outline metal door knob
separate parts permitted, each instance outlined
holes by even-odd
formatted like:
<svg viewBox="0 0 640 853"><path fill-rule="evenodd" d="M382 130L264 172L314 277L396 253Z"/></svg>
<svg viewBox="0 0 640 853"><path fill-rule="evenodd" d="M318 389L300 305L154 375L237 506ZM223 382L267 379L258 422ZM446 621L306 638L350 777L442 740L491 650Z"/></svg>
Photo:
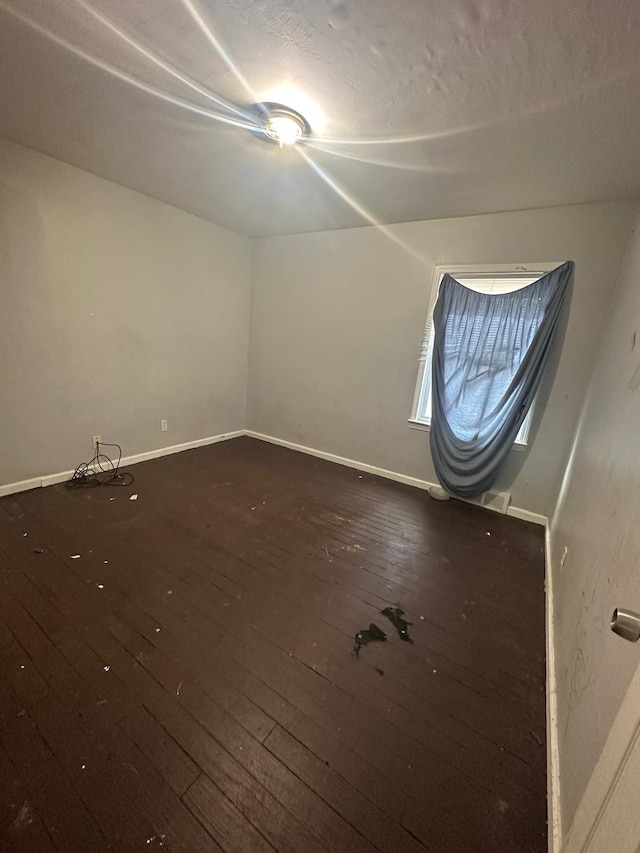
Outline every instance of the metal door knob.
<svg viewBox="0 0 640 853"><path fill-rule="evenodd" d="M611 630L628 641L635 642L640 639L640 615L632 611L628 611L617 608L613 612L611 620Z"/></svg>

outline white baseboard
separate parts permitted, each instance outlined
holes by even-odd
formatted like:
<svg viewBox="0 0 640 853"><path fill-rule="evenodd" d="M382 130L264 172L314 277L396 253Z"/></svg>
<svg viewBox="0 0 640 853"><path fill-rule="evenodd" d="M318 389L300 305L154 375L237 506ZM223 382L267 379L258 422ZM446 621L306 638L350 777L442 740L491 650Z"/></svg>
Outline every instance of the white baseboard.
<svg viewBox="0 0 640 853"><path fill-rule="evenodd" d="M208 437L167 447L157 449L121 458L120 466L124 467L157 458L195 448L209 445L245 435L245 430L237 430L231 432ZM5 485L0 485L0 497L21 492L35 488L44 487L67 481L73 475L73 469Z"/></svg>
<svg viewBox="0 0 640 853"><path fill-rule="evenodd" d="M29 490L40 487L42 484L42 478L34 478L9 484L0 485L0 497Z"/></svg>
<svg viewBox="0 0 640 853"><path fill-rule="evenodd" d="M426 490L437 484L361 462L309 447L250 430L245 430L245 434L249 437L264 441L326 460L352 468Z"/></svg>
<svg viewBox="0 0 640 853"><path fill-rule="evenodd" d="M230 432L171 446L157 449L122 458L121 466L130 465L169 455L187 450L210 445L242 436L246 433L243 429Z"/></svg>
<svg viewBox="0 0 640 853"><path fill-rule="evenodd" d="M250 430L237 430L231 432L145 452L126 457L121 460L122 467L157 458L186 450L208 445L245 435L294 450L408 485L425 490L438 486L438 484L316 449ZM71 477L73 469L0 486L0 497L35 488L44 487L64 482ZM516 507L509 506L506 514L527 521L546 526L548 521L545 516Z"/></svg>
<svg viewBox="0 0 640 853"><path fill-rule="evenodd" d="M557 702L557 690L555 660L554 615L551 527L548 524L545 532L545 611L546 633L546 685L547 707L547 791L548 813L548 853L560 853L562 846L561 804L560 793Z"/></svg>
<svg viewBox="0 0 640 853"><path fill-rule="evenodd" d="M509 506L506 514L524 521L528 521L548 528L548 520L547 516L529 511L518 507Z"/></svg>
<svg viewBox="0 0 640 853"><path fill-rule="evenodd" d="M245 430L244 434L250 437L288 448L294 450L388 479L425 490L435 487L441 488L438 484L392 471L337 455L250 430ZM533 522L546 527L547 523L547 517L524 509L510 506L507 511L507 515Z"/></svg>

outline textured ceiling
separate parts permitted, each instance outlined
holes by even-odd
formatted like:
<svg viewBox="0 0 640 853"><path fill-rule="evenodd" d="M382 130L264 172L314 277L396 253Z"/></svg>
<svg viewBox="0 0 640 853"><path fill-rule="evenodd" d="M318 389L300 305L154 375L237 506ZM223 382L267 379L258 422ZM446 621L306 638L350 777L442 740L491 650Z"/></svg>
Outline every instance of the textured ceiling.
<svg viewBox="0 0 640 853"><path fill-rule="evenodd" d="M253 0L0 0L0 134L248 235L268 235L362 225L368 215L384 223L640 196L640 2L631 0ZM299 150L279 150L245 129L218 121L210 112L234 119L256 100L281 99L284 87L289 101L310 118L314 139Z"/></svg>

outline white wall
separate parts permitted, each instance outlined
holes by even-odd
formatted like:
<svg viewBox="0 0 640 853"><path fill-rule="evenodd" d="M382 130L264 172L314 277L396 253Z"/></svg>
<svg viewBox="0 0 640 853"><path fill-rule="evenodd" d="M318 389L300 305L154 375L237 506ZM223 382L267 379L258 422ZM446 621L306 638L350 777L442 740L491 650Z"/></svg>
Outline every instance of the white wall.
<svg viewBox="0 0 640 853"><path fill-rule="evenodd" d="M566 834L638 662L639 647L615 637L608 628L614 606L640 610L640 529L638 511L640 504L640 217L622 269L612 314L605 335L572 454L571 461L552 528L552 569L553 573L560 780L563 830ZM563 570L559 569L561 553L565 545L569 548Z"/></svg>
<svg viewBox="0 0 640 853"><path fill-rule="evenodd" d="M251 241L196 217L5 140L0 140L0 485L76 467L90 455L92 434L120 443L128 455L245 427L251 258ZM161 418L169 419L169 432L160 434Z"/></svg>
<svg viewBox="0 0 640 853"><path fill-rule="evenodd" d="M407 427L417 372L417 355L423 332L433 268L436 264L548 262L572 259L576 262L575 286L568 329L554 383L550 375L534 424L531 447L523 453L514 451L496 485L512 492L512 504L547 516L553 508L594 361L594 354L632 224L632 204L599 204L403 224L388 229L411 253L374 227L257 240L255 245L251 320L248 427L252 430L429 481L435 481L426 434ZM422 264L413 253L424 256Z"/></svg>
<svg viewBox="0 0 640 853"><path fill-rule="evenodd" d="M567 337L550 398L539 408L530 451L513 454L496 485L511 490L514 505L547 515L552 509L593 361L593 352L630 227L631 205L620 204L583 206L405 224L389 230L412 250L407 251L374 227L254 241L249 409L246 414L252 242L213 224L5 140L0 141L0 485L72 468L89 454L91 434L121 443L127 455L247 427L261 432L426 480L434 480L426 433L407 428L433 265L439 263L505 263L573 259L577 262L576 284ZM169 433L159 433L160 418L169 419Z"/></svg>

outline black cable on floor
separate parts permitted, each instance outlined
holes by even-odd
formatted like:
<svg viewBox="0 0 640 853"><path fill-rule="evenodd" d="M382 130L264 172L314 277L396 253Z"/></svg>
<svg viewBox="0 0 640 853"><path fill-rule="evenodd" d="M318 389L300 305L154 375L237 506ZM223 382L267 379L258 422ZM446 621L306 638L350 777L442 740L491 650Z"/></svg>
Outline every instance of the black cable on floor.
<svg viewBox="0 0 640 853"><path fill-rule="evenodd" d="M73 474L66 484L67 488L85 488L105 485L118 486L130 486L134 481L134 476L127 472L123 474L119 473L119 468L122 456L122 451L120 445L97 441L96 446L96 451L92 459L88 462L84 462L77 466ZM114 447L118 448L118 458L116 463L106 454L100 451L101 446Z"/></svg>

